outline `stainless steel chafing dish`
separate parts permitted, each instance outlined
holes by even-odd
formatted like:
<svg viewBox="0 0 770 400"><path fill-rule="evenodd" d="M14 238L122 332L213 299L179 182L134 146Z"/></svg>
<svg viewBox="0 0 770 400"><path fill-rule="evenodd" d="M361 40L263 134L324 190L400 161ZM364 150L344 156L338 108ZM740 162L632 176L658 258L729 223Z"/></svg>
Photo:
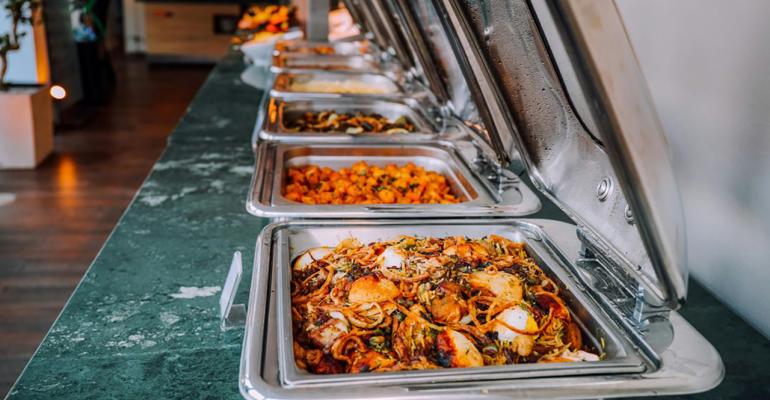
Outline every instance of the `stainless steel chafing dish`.
<svg viewBox="0 0 770 400"><path fill-rule="evenodd" d="M293 53L281 53L273 56L273 64L271 69L274 73L295 71L294 72L309 70L321 70L377 73L386 68L380 62L380 61L371 55L340 55L336 54L328 55ZM398 70L397 65L391 65L390 69Z"/></svg>
<svg viewBox="0 0 770 400"><path fill-rule="evenodd" d="M429 215L522 215L537 211L541 205L533 193L512 173L501 174L498 181L490 181L480 174L477 167L469 165L461 154L462 150L447 140L439 141L426 141L421 144L295 144L267 142L258 147L257 168L247 202L247 210L256 215L275 218L297 218L301 217L324 218L356 217L361 218L371 218L379 216L406 217L419 217ZM311 164L336 168L347 167L361 159L372 165L384 166L390 163L401 164L412 163L440 173L446 177L454 192L462 201L458 204L418 204L346 205L309 205L287 200L282 193L286 177L286 170L290 167Z"/></svg>
<svg viewBox="0 0 770 400"><path fill-rule="evenodd" d="M294 220L269 224L258 237L240 372L240 391L246 399L343 399L366 398L399 399L596 398L692 393L708 390L720 382L725 371L717 351L675 311L686 299L687 276L681 207L663 135L617 11L598 0L480 2L469 8L454 0L416 2L391 0L375 2L391 15L407 16L423 34L440 36L426 54L457 57L465 85L445 85L447 99L462 99L451 92L468 90L478 114L450 101L444 106L454 115L478 116L477 126L460 117L440 139L413 144L375 143L260 143L257 163L267 163L256 173L250 208L259 204L264 214L279 217L367 217L343 220ZM494 233L522 243L563 291L572 314L579 323L586 340L605 350L606 358L599 362L550 365L519 365L448 370L326 375L312 375L297 369L293 358L288 283L289 261L308 248L333 245L350 235L362 241L386 240L401 234L441 237L460 234L477 238ZM326 214L315 209L288 209L274 189L283 178L280 166L310 161L329 165L372 154L377 158L407 157L446 172L466 200L454 209L366 207ZM517 217L516 208L497 212L488 210L512 206L511 199L500 199L496 207L471 205L476 198L495 194L494 186L460 177L480 175L471 166L474 156L489 162L478 154L496 154L497 167L520 158L538 191L573 220L575 225L553 220ZM488 139L471 144L467 135ZM482 218L489 214L508 218ZM450 53L441 44L447 39Z"/></svg>
<svg viewBox="0 0 770 400"><path fill-rule="evenodd" d="M409 120L415 127L415 132L406 134L395 134L387 138L392 141L434 139L443 128L443 119L433 118L424 111L422 106L416 99L387 100L374 98L363 98L354 103L343 99L334 99L320 100L269 98L267 106L267 115L263 127L258 132L259 138L268 141L293 142L300 141L340 142L364 141L368 140L375 141L382 140L383 134L364 132L353 135L342 132L311 132L295 131L286 127L287 123L301 117L305 112L316 112L331 111L339 113L351 113L360 112L365 114L376 113L390 120L394 120L403 117Z"/></svg>
<svg viewBox="0 0 770 400"><path fill-rule="evenodd" d="M374 96L391 99L400 99L406 97L406 92L414 92L400 73L396 76L389 76L384 74L360 72L352 72L346 73L338 71L305 71L299 72L281 72L275 75L273 86L270 92L270 96L284 98L355 98Z"/></svg>
<svg viewBox="0 0 770 400"><path fill-rule="evenodd" d="M575 277L595 277L597 260L581 257L580 244L573 225L549 220L526 219L506 220L422 220L403 221L384 220L339 222L297 221L272 224L266 227L258 239L240 371L241 394L248 399L361 399L459 399L520 398L594 398L690 392L706 389L720 380L719 355L678 313L672 312L666 322L673 335L662 349L655 349L628 334L596 298L587 281ZM292 364L291 354L281 350L289 346L280 326L288 317L278 313L285 299L279 278L288 264L281 264L303 247L332 244L337 240L354 235L362 240L374 240L396 234L448 235L459 232L475 235L497 232L511 238L526 241L547 264L552 275L566 284L574 303L570 305L573 313L584 322L584 329L594 338L604 338L608 359L600 363L564 364L549 366L517 366L435 371L416 371L397 373L371 373L354 376L314 376L282 369L286 363Z"/></svg>
<svg viewBox="0 0 770 400"><path fill-rule="evenodd" d="M349 43L344 42L323 44L319 43L305 42L307 44L289 43L278 42L274 51L271 69L272 73L289 72L311 72L315 70L324 70L340 72L361 73L371 73L382 74L392 77L397 77L404 75L399 62L393 58L392 54L376 46L365 47L361 42ZM325 46L334 52L331 54L322 54L314 50L322 48L320 46Z"/></svg>
<svg viewBox="0 0 770 400"><path fill-rule="evenodd" d="M324 42L317 42L302 40L281 40L276 43L273 55L277 55L285 53L314 54L318 54L317 49L323 47L332 49L334 55L352 55L373 54L372 44L368 40L350 41Z"/></svg>

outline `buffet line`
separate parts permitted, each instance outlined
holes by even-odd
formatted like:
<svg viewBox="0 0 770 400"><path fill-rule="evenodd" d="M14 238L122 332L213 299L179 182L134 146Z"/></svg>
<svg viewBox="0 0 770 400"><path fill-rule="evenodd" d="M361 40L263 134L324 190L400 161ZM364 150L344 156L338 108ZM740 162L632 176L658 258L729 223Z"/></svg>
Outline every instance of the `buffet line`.
<svg viewBox="0 0 770 400"><path fill-rule="evenodd" d="M624 312L628 302L649 302L635 276L606 267L615 260L612 248L600 249L580 241L593 233L564 222L523 218L536 213L550 196L540 197L516 174L531 160L519 150L516 126L497 123L492 100L470 66L476 57L463 51L462 24L451 11L455 1L358 0L345 3L362 34L340 41L277 40L272 52L271 85L262 102L253 140L256 164L246 209L252 214L273 219L258 238L241 366L240 389L246 399L333 398L483 398L518 396L537 398L578 398L700 391L713 383L713 377L695 374L678 358L721 364L708 343L673 311L658 304L655 324ZM671 349L678 354L667 362Z"/></svg>

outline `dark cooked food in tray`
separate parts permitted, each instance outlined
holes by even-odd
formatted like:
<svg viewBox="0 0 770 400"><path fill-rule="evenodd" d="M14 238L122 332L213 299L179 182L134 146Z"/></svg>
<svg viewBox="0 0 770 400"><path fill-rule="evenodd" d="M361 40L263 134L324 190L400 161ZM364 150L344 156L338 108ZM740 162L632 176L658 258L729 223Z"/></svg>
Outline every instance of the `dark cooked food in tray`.
<svg viewBox="0 0 770 400"><path fill-rule="evenodd" d="M533 363L597 361L599 356L583 344L581 331L559 294L559 287L551 280L528 254L523 244L495 235L478 239L459 237L434 238L403 236L395 240L361 244L355 239L345 239L335 248L315 248L307 251L294 260L292 267L291 296L295 362L299 368L315 374L353 373Z"/></svg>
<svg viewBox="0 0 770 400"><path fill-rule="evenodd" d="M373 133L392 134L409 133L415 131L415 125L407 118L402 116L394 120L391 120L381 115L374 113L364 113L360 112L346 113L337 113L333 111L323 111L319 112L307 112L302 115L285 123L287 129L298 132L340 132L350 134Z"/></svg>
<svg viewBox="0 0 770 400"><path fill-rule="evenodd" d="M332 55L336 53L335 49L331 46L327 45L320 45L313 47L312 50L315 54L322 55Z"/></svg>
<svg viewBox="0 0 770 400"><path fill-rule="evenodd" d="M289 44L278 42L275 46L275 50L281 53L285 52L292 53L308 54L325 55L334 55L337 53L334 47L330 45L322 44L311 45L305 46L293 47Z"/></svg>
<svg viewBox="0 0 770 400"><path fill-rule="evenodd" d="M459 198L454 195L446 177L436 172L427 170L411 163L401 166L390 164L384 167L369 165L364 161L359 161L347 168L335 169L311 165L289 168L287 172L287 181L284 187L284 197L289 200L310 204L418 204L444 204L459 203Z"/></svg>

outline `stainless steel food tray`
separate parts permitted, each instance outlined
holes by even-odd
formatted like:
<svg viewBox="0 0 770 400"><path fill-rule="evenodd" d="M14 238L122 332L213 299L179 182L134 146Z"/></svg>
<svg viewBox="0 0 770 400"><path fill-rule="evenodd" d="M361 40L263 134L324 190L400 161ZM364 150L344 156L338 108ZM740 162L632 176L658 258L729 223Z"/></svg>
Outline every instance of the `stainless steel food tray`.
<svg viewBox="0 0 770 400"><path fill-rule="evenodd" d="M631 343L614 334L609 320L569 277L567 269L542 237L542 233L524 224L499 225L487 224L479 225L446 224L426 226L400 225L393 226L311 227L280 230L275 233L271 268L277 276L276 288L278 329L279 363L282 385L289 387L312 385L324 386L381 385L391 381L400 384L451 382L466 380L533 378L546 376L633 373L643 372L647 367L646 363L636 354ZM605 355L603 360L595 362L585 362L542 364L526 364L472 368L449 368L433 370L327 375L314 374L301 370L296 366L293 348L293 337L290 286L292 261L308 249L319 247L334 247L343 239L353 237L364 243L395 239L401 234L415 236L443 237L460 235L472 238L479 238L493 234L526 244L527 251L544 271L560 286L560 294L571 310L574 320L581 326L584 342Z"/></svg>
<svg viewBox="0 0 770 400"><path fill-rule="evenodd" d="M575 287L582 299L591 292L583 292L583 287L593 283L585 278L588 273L579 267L580 245L573 225L555 221L531 219L463 220L424 220L386 220L337 222L333 221L297 221L272 224L263 229L257 242L240 371L239 388L246 399L373 399L448 400L514 398L544 399L549 398L596 398L690 393L708 390L721 380L723 369L716 350L676 312L670 314L672 341L667 348L652 356L644 372L569 376L534 377L527 379L500 379L493 377L477 380L459 379L455 382L409 383L386 380L377 385L321 386L284 387L280 381L278 344L279 339L276 307L281 289L277 285L277 275L272 266L276 263L274 249L287 245L278 241L279 236L293 235L304 244L325 243L338 239L329 235L329 229L339 232L344 239L353 230L364 239L380 237L387 232L414 232L441 236L443 230L465 229L488 232L498 229L524 232L528 241L539 240L553 258L565 266L558 272ZM607 327L622 342L628 340L618 325L608 322Z"/></svg>
<svg viewBox="0 0 770 400"><path fill-rule="evenodd" d="M506 183L496 186L468 164L455 146L447 141L431 141L419 144L317 144L297 144L262 142L257 147L257 160L252 185L247 203L247 210L256 216L291 218L340 218L413 217L500 215L527 215L539 210L540 203L536 195L514 175L506 178ZM409 162L444 175L455 193L463 202L456 204L431 204L333 205L309 205L287 200L282 193L286 170L292 166L312 164L340 169L362 159L371 165L404 164Z"/></svg>
<svg viewBox="0 0 770 400"><path fill-rule="evenodd" d="M332 42L320 42L301 40L287 40L285 41L278 41L275 46L274 55L289 53L312 54L319 54L314 50L321 46L328 46L334 49L334 54L339 55L371 54L373 49L372 45L367 41L356 41L344 42L340 41Z"/></svg>
<svg viewBox="0 0 770 400"><path fill-rule="evenodd" d="M353 99L370 98L401 99L405 97L425 98L430 96L421 86L412 87L412 83L408 88L405 78L401 75L389 76L383 74L333 71L317 71L313 72L284 72L276 74L270 94L274 98L286 98L297 97L318 99L323 98L348 98ZM354 82L363 87L377 88L378 91L373 93L321 91L302 90L292 86L297 82L304 84L311 82L322 82L331 86L335 85L339 86L348 85Z"/></svg>
<svg viewBox="0 0 770 400"><path fill-rule="evenodd" d="M310 141L317 142L359 142L368 140L409 141L435 139L443 127L444 120L440 118L433 122L415 99L388 100L369 98L362 98L354 102L347 99L319 99L315 100L301 99L282 99L271 98L268 102L263 126L259 131L259 138L264 140L286 142ZM322 111L377 113L392 120L402 117L406 117L414 124L416 131L412 133L396 134L391 135L379 133L364 132L359 134L348 134L344 132L300 132L289 130L284 123L298 117L307 112L320 112Z"/></svg>
<svg viewBox="0 0 770 400"><path fill-rule="evenodd" d="M325 55L294 53L281 53L273 56L273 63L270 70L274 73L287 72L301 73L300 72L330 71L348 73L390 73L395 74L400 71L400 67L393 63L385 63L369 54L359 55Z"/></svg>

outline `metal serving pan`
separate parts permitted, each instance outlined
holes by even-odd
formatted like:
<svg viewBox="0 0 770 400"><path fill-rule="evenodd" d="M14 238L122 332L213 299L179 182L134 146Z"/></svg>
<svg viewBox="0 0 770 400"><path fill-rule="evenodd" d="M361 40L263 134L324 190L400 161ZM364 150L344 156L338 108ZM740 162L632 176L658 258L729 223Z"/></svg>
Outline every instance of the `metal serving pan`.
<svg viewBox="0 0 770 400"><path fill-rule="evenodd" d="M407 98L400 100L387 100L372 98L363 98L355 102L342 99L333 99L311 100L270 98L267 105L267 116L262 127L259 131L259 138L264 140L286 142L310 141L319 142L344 142L374 140L381 140L394 141L435 139L443 127L444 119L438 119L434 122L426 114L417 100ZM306 112L322 112L320 111L377 113L391 120L401 117L406 117L415 127L415 132L391 135L380 133L363 132L358 134L350 134L343 132L298 132L286 128L285 123L301 116Z"/></svg>
<svg viewBox="0 0 770 400"><path fill-rule="evenodd" d="M493 224L475 225L442 224L426 226L409 225L302 227L280 230L274 234L272 272L277 275L277 286L274 292L277 299L279 362L282 385L289 387L311 385L325 386L338 385L381 385L396 382L401 384L452 382L467 380L529 378L565 375L608 374L642 372L647 368L645 364L634 351L632 345L612 332L610 322L593 302L582 293L575 282L569 280L565 266L559 262L555 253L543 239L541 233L524 224L510 225L497 225ZM443 237L460 235L472 238L480 238L491 234L495 234L526 245L527 252L536 259L538 264L560 287L560 293L570 309L575 321L581 326L584 340L593 349L606 355L602 361L546 364L525 364L471 368L452 368L432 370L330 375L313 374L299 369L295 362L291 309L291 261L309 249L319 247L334 247L342 240L349 237L355 238L364 243L393 239L401 235Z"/></svg>
<svg viewBox="0 0 770 400"><path fill-rule="evenodd" d="M384 63L371 55L325 55L294 53L284 53L273 56L273 63L270 70L274 73L287 72L301 72L330 71L350 73L382 73L390 71L396 73L401 68L392 63Z"/></svg>
<svg viewBox="0 0 770 400"><path fill-rule="evenodd" d="M708 390L720 381L723 372L717 351L675 311L669 318L672 341L665 349L650 353L628 347L626 332L600 312L595 315L611 336L607 349L614 343L643 360L646 368L640 372L617 373L599 372L590 375L546 376L517 379L490 376L485 379L456 379L452 382L407 383L388 379L377 385L357 384L342 387L310 385L287 387L281 382L277 306L280 301L280 288L277 284L278 272L273 269L281 248L286 248L290 255L301 249L289 247L288 239L300 245L326 244L348 236L350 230L363 239L377 239L386 231L441 235L460 230L481 232L506 231L530 243L536 242L545 252L536 255L556 261L549 267L572 291L573 295L591 312L596 311L591 292L583 289L592 283L585 278L586 271L580 269L580 244L573 225L555 221L531 219L498 219L421 220L326 221L295 221L270 224L263 230L257 242L239 379L240 392L246 399L294 399L341 400L367 398L372 399L451 400L515 398L545 399L550 398L596 398L675 394ZM340 238L334 237L329 232L339 232ZM572 306L578 317L585 318ZM469 373L474 372L467 369L457 371Z"/></svg>
<svg viewBox="0 0 770 400"><path fill-rule="evenodd" d="M247 204L247 210L254 215L265 217L304 218L371 218L379 216L406 217L427 217L441 215L465 216L470 215L523 215L537 211L540 206L539 200L515 175L508 176L505 184L495 187L475 169L468 165L458 149L449 141L429 141L419 144L370 143L366 144L298 144L263 142L257 147L257 164ZM312 164L336 168L348 167L355 162L362 160L372 165L384 165L394 163L401 165L409 162L444 175L461 202L457 204L415 204L349 205L309 205L288 200L282 194L287 168L294 166Z"/></svg>
<svg viewBox="0 0 770 400"><path fill-rule="evenodd" d="M336 55L354 55L372 53L372 45L368 41L334 42L320 42L301 40L287 40L283 41L278 41L275 46L274 55L286 53L313 54L320 54L315 50L321 47L331 47Z"/></svg>
<svg viewBox="0 0 770 400"><path fill-rule="evenodd" d="M299 69L310 70L340 70L368 72L379 70L379 63L377 59L370 55L339 55L335 54L329 55L294 53L285 53L273 55L273 71L280 72L283 70L295 70Z"/></svg>
<svg viewBox="0 0 770 400"><path fill-rule="evenodd" d="M293 96L308 98L350 98L354 99L367 98L373 98L400 99L406 96L407 89L403 77L371 73L347 73L336 71L316 71L314 72L283 72L276 74L270 94L272 97L289 98ZM344 88L347 85L347 89L334 90L334 87ZM372 89L369 91L363 91L358 89ZM320 86L329 86L329 90ZM409 97L414 97L410 92Z"/></svg>

